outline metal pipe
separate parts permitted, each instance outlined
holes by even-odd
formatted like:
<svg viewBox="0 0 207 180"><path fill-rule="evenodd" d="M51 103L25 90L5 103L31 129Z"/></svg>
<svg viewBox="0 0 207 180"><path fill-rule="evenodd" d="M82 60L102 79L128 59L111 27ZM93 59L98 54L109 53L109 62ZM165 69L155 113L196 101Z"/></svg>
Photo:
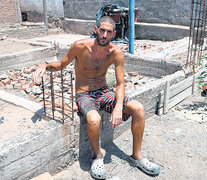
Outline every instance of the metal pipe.
<svg viewBox="0 0 207 180"><path fill-rule="evenodd" d="M130 0L129 3L129 53L134 54L134 0Z"/></svg>

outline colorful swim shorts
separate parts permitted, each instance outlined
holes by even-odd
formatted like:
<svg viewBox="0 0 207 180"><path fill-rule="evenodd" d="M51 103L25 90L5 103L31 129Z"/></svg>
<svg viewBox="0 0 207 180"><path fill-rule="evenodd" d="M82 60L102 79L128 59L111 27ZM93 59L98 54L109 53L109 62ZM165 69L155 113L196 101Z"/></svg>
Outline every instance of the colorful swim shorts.
<svg viewBox="0 0 207 180"><path fill-rule="evenodd" d="M112 90L111 92L106 86L97 90L79 93L76 94L76 102L80 113L85 116L89 111L94 110L100 111L103 110L109 113L112 113L113 109L115 108L116 102L115 94ZM123 104L123 109L125 108L127 103L132 100L131 98L127 97L125 97ZM125 121L131 116L123 112L123 121Z"/></svg>

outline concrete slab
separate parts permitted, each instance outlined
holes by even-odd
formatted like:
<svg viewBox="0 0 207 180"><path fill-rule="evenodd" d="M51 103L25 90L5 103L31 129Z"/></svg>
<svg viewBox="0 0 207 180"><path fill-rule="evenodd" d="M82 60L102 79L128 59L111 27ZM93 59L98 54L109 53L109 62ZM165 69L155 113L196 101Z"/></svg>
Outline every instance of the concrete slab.
<svg viewBox="0 0 207 180"><path fill-rule="evenodd" d="M150 23L135 23L135 38L140 39L141 39L162 40L167 41L177 40L189 36L189 28L188 26L170 25L166 24ZM66 32L81 33L79 34L91 35L93 31L93 27L97 25L95 20L86 20L74 19L70 19L66 18L63 22L63 28Z"/></svg>

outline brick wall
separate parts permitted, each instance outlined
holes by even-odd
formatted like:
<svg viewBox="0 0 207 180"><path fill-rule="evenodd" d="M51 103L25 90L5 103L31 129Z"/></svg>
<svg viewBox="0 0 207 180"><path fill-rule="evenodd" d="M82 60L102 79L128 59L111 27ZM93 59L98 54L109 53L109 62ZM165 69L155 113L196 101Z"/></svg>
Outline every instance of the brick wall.
<svg viewBox="0 0 207 180"><path fill-rule="evenodd" d="M12 24L21 22L21 15L20 11L19 0L0 0L0 23L3 24Z"/></svg>

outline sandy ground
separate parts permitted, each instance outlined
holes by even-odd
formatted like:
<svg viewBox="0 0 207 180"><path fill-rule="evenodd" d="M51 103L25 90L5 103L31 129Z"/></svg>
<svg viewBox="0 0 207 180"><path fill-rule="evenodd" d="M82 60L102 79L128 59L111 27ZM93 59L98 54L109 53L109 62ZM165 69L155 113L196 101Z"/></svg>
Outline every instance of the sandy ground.
<svg viewBox="0 0 207 180"><path fill-rule="evenodd" d="M164 115L160 116L155 115L147 119L143 141L142 152L143 156L160 165L161 169L160 175L156 177L151 177L145 174L136 168L130 166L127 161L128 158L131 154L132 140L131 131L128 130L110 144L109 144L101 149L106 153L104 160L107 173L107 180L135 180L139 179L146 180L154 179L161 180L173 180L177 179L188 180L186 179L195 180L203 180L207 179L207 174L206 170L207 164L207 154L206 150L207 144L206 137L207 139L207 119L203 116L202 112L198 113L197 110L192 110L192 107L202 107L207 105L207 100L206 102L199 92L197 95L190 97ZM88 180L92 179L89 174L90 166L90 154L83 159L80 159L73 165L53 176L54 180ZM207 111L203 111L204 115Z"/></svg>

